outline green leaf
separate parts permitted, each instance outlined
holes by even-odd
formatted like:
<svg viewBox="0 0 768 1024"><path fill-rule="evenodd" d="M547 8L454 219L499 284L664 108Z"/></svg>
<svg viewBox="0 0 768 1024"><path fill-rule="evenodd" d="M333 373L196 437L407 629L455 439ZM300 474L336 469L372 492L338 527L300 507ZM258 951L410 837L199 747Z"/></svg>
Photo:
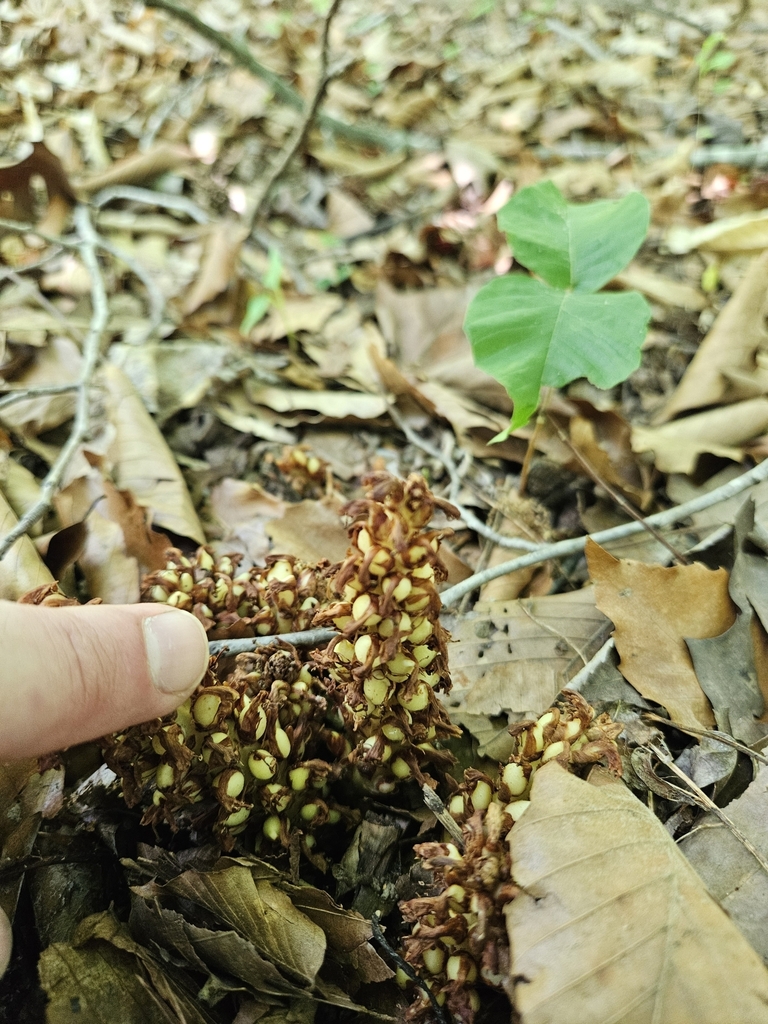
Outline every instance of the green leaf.
<svg viewBox="0 0 768 1024"><path fill-rule="evenodd" d="M470 305L464 327L471 341L475 363L505 386L514 403L514 413L510 426L501 437L526 424L537 407L541 386L561 387L578 377L587 377L596 387L609 388L623 380L639 365L641 348L650 316L650 308L644 298L636 292L587 294L557 289L521 274L513 274L495 279L482 288Z"/></svg>
<svg viewBox="0 0 768 1024"><path fill-rule="evenodd" d="M268 267L262 281L264 288L268 291L276 292L281 285L283 268L282 260L279 252L276 248L270 247L268 255Z"/></svg>
<svg viewBox="0 0 768 1024"><path fill-rule="evenodd" d="M243 319L240 325L239 331L243 335L247 335L255 325L262 320L270 306L272 301L270 296L262 293L251 297L248 301Z"/></svg>
<svg viewBox="0 0 768 1024"><path fill-rule="evenodd" d="M622 270L637 252L646 234L649 221L649 205L642 193L634 192L617 201L602 201L586 204L568 204L553 182L545 181L519 191L498 213L498 224L508 235L515 259L555 288L571 288L579 292L596 291Z"/></svg>

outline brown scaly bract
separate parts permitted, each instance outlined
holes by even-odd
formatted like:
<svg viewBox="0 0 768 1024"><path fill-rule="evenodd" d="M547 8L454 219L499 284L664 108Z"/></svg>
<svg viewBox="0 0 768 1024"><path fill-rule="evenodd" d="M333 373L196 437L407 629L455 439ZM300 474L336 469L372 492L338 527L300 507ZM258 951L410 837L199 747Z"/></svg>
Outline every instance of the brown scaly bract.
<svg viewBox="0 0 768 1024"><path fill-rule="evenodd" d="M577 692L565 691L562 707L553 707L534 722L520 722L509 729L515 739L515 752L496 780L475 769L469 769L449 802L449 811L461 827L465 847L460 852L453 843L423 843L414 850L442 887L439 894L400 903L405 920L415 922L411 935L403 939L406 960L425 978L438 1002L447 1006L456 1024L471 1024L481 1003L476 987L478 981L499 989L509 984L509 953L503 909L518 893L511 879L511 862L507 842L508 833L530 804L526 798L533 777L542 765L554 759L569 770L600 761L620 775L621 764L615 740L622 728L603 715L596 718L593 710ZM409 1008L409 1021L427 1021L431 1014L431 1005L421 991Z"/></svg>
<svg viewBox="0 0 768 1024"><path fill-rule="evenodd" d="M357 739L351 757L380 793L392 792L398 782L412 777L423 783L425 765L448 766L454 758L436 745L461 731L452 725L436 694L450 690L446 648L448 635L439 622L440 600L436 585L447 576L438 554L442 530L425 531L438 506L450 516L458 515L453 506L432 496L423 478L414 473L404 482L381 472L367 477L368 497L348 504L342 512L351 517L351 550L331 580L331 590L340 600L317 613L315 622L335 625L342 635L317 657L352 715Z"/></svg>
<svg viewBox="0 0 768 1024"><path fill-rule="evenodd" d="M310 566L286 556L270 558L266 567L238 572L238 556L218 558L203 547L191 559L172 549L165 569L145 577L142 599L165 602L197 615L213 640L268 635L333 622L343 633L308 665L292 647L275 645L234 658L213 658L201 687L175 713L105 739L106 762L120 776L127 802L145 805L143 823L210 829L230 849L236 834L255 824L267 839L288 845L292 833L298 835L308 856L314 849L313 828L355 817L334 802L331 784L353 766L370 776L381 793L391 792L401 779L424 779L423 766L451 764L454 758L439 747L440 740L458 733L434 693L449 688L444 631L438 622L440 603L435 584L446 574L437 554L441 532L424 530L438 504L453 514L453 508L432 498L423 479L415 474L404 482L380 473L368 479L368 497L347 505L352 543L347 559L333 570L325 564Z"/></svg>

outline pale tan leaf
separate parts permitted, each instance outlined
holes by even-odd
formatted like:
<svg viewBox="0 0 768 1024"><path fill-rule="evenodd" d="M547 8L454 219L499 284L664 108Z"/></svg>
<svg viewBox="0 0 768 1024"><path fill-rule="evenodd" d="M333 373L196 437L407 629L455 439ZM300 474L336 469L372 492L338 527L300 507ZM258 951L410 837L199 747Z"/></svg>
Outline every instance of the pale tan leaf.
<svg viewBox="0 0 768 1024"><path fill-rule="evenodd" d="M511 957L510 982L522 1024L686 1024L765 1023L768 1019L768 974L762 962L706 890L659 820L621 784L594 787L553 764L545 766L534 778L529 809L509 833L514 879L523 890L506 908Z"/></svg>
<svg viewBox="0 0 768 1024"><path fill-rule="evenodd" d="M700 876L710 893L717 899L746 938L762 957L768 957L768 874L740 839L713 814L707 814L698 824L704 827L695 829L680 841L679 847ZM768 769L764 765L742 796L726 805L725 812L728 818L764 859L768 858Z"/></svg>
<svg viewBox="0 0 768 1024"><path fill-rule="evenodd" d="M573 675L584 663L579 652L589 659L589 640L607 619L595 608L593 589L588 587L578 591L510 603L499 601L478 604L472 612L447 622L453 639L448 649L454 689L451 697L460 701L460 708L467 713L497 715L504 712L537 712L551 704L554 697L566 682L565 671L573 665Z"/></svg>
<svg viewBox="0 0 768 1024"><path fill-rule="evenodd" d="M320 331L329 318L343 306L343 299L338 295L327 292L309 297L295 297L284 300L276 307L272 308L266 318L253 329L248 337L255 343L266 341L275 341L302 331L312 333Z"/></svg>
<svg viewBox="0 0 768 1024"><path fill-rule="evenodd" d="M25 535L19 538L0 562L0 599L14 601L29 591L39 586L53 582L53 578L43 562L29 536ZM17 517L0 490L0 539L4 538L18 523Z"/></svg>
<svg viewBox="0 0 768 1024"><path fill-rule="evenodd" d="M730 371L750 372L756 368L755 357L757 350L765 345L767 335L763 320L768 292L768 250L752 261L750 268L702 341L677 388L655 422L663 422L685 410L718 404L729 399L730 383L726 374Z"/></svg>
<svg viewBox="0 0 768 1024"><path fill-rule="evenodd" d="M21 399L6 407L0 413L0 421L9 429L33 436L55 428L70 419L74 413L76 400L74 391L57 394L45 394ZM32 388L32 387L76 382L80 376L81 356L78 347L71 339L63 337L52 337L45 348L40 351L29 369L13 383Z"/></svg>
<svg viewBox="0 0 768 1024"><path fill-rule="evenodd" d="M694 470L699 456L704 452L739 461L744 457L740 446L768 430L768 398L760 397L685 417L656 427L634 427L632 431L632 449L638 452L654 451L656 468L663 472L691 474Z"/></svg>
<svg viewBox="0 0 768 1024"><path fill-rule="evenodd" d="M205 242L201 264L197 277L184 298L181 305L183 313L189 315L227 290L233 282L240 249L249 232L248 227L228 219L223 219L211 227Z"/></svg>
<svg viewBox="0 0 768 1024"><path fill-rule="evenodd" d="M743 250L761 250L768 247L768 210L764 209L717 220L711 223L691 228L677 224L670 228L664 239L667 249L672 253L678 255L686 253L696 248L722 252L733 252Z"/></svg>
<svg viewBox="0 0 768 1024"><path fill-rule="evenodd" d="M253 402L267 407L280 414L295 413L300 420L314 421L314 417L337 419L352 417L363 420L373 420L385 414L388 407L387 400L385 396L348 391L326 391L286 388L270 385L254 386L249 389L249 396Z"/></svg>
<svg viewBox="0 0 768 1024"><path fill-rule="evenodd" d="M106 363L101 372L107 395L109 418L115 429L115 436L108 450L108 459L112 463L115 482L120 489L131 491L137 502L151 510L153 524L204 544L205 537L180 470L165 440L128 379L119 368Z"/></svg>
<svg viewBox="0 0 768 1024"><path fill-rule="evenodd" d="M109 186L124 184L141 184L158 177L168 171L177 169L192 159L192 154L187 147L164 141L160 141L146 151L138 151L114 163L108 168L95 174L83 176L78 182L79 187L89 195Z"/></svg>
<svg viewBox="0 0 768 1024"><path fill-rule="evenodd" d="M728 593L728 574L725 569L711 570L699 563L666 567L616 558L588 538L586 552L590 576L595 584L596 605L615 623L614 638L621 659L619 670L643 696L664 706L675 723L708 729L715 725L710 705L697 680L685 639L720 636L734 623L736 611Z"/></svg>
<svg viewBox="0 0 768 1024"><path fill-rule="evenodd" d="M346 529L342 524L338 513L322 501L306 500L287 507L282 517L267 523L266 530L271 539L274 552L292 554L307 562L316 562L324 558L333 563L345 559L348 550L349 540Z"/></svg>
<svg viewBox="0 0 768 1024"><path fill-rule="evenodd" d="M708 300L699 290L689 285L643 267L636 263L632 263L612 280L628 289L635 289L655 301L693 311L700 311L707 306Z"/></svg>

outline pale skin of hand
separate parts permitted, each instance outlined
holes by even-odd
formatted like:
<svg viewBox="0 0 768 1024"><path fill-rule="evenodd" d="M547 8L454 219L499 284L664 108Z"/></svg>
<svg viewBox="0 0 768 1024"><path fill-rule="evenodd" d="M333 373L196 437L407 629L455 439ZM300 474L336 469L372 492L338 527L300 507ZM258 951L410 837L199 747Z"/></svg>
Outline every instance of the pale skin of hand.
<svg viewBox="0 0 768 1024"><path fill-rule="evenodd" d="M170 713L192 692L204 676L208 663L207 639L202 625L191 614L167 607L147 605L99 605L46 608L0 601L0 763L50 753ZM5 971L11 955L11 929L5 913L0 908L0 976Z"/></svg>

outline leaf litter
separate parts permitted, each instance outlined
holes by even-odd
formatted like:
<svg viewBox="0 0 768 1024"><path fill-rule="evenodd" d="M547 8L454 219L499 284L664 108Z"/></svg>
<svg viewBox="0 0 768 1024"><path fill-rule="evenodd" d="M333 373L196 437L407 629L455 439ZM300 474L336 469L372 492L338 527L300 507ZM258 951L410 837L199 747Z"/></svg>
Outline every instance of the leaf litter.
<svg viewBox="0 0 768 1024"><path fill-rule="evenodd" d="M3 154L0 176L0 324L5 398L0 399L2 537L41 502L40 484L67 442L88 330L97 311L94 277L70 225L75 204L90 201L107 304L101 363L90 384L90 429L80 439L43 514L0 560L0 597L43 601L55 577L70 598L135 602L144 572L162 570L168 546L244 554L246 567L283 553L310 562L344 560L348 538L338 513L369 471L418 472L461 513L444 545L449 586L510 558L509 541L534 545L599 531L707 492L766 455L765 303L766 189L761 165L764 4L710 6L682 18L650 8L503 3L366 8L345 0L330 26L331 84L300 151L264 198L262 185L287 149L320 67L324 5L266 6L256 19L244 6L195 5L192 25L171 1L123 12L2 7ZM516 730L573 685L624 728L619 743L628 789L593 768L587 782L550 765L535 777L526 814L509 832L514 892L502 887L511 956L506 975L482 974L480 1018L522 1020L768 1019L764 968L765 872L744 839L763 857L764 780L755 767L766 736L765 484L756 484L754 513L742 494L638 538L618 540L486 584L475 607L446 607L454 690L448 701L460 767L489 772L510 756ZM147 844L132 810L128 858L109 776L76 791L100 765L93 745L54 764L2 766L1 905L16 921L17 957L0 988L0 1017L12 1021L114 1020L207 1022L392 1018L405 1011L390 952L375 939L371 914L381 909L395 953L404 932L396 901L428 893L429 878L410 852L417 837L443 838L421 799L373 802L361 826L334 851L340 887L291 848L268 864L246 849L222 864L211 850ZM507 393L473 364L461 321L476 290L508 271L515 258L494 217L511 195L548 179L572 202L644 194L651 207L651 232L632 264L607 283L611 300L640 291L652 313L640 364L623 386L601 390L581 380L550 396L547 417L490 446L513 411ZM87 893L78 916L60 917L56 902L77 877ZM669 767L670 758L728 817L715 817ZM400 853L372 853L375 836L393 829ZM717 909L680 849L744 935ZM307 458L328 461L320 476L305 473ZM67 844L105 873L66 858Z"/></svg>

